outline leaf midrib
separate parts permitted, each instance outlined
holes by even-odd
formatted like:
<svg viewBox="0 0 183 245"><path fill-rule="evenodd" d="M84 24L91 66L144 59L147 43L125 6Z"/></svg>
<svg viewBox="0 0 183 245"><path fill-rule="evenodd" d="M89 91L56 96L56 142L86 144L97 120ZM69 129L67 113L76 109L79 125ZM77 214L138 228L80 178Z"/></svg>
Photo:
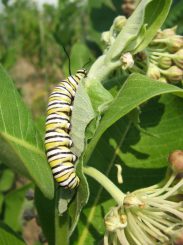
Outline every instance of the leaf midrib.
<svg viewBox="0 0 183 245"><path fill-rule="evenodd" d="M32 145L23 139L20 139L11 135L6 132L0 132L0 134L5 140L10 141L17 144L17 145L24 146L22 147L26 148L31 151L43 157L45 156L44 152L40 149L36 147L33 145Z"/></svg>

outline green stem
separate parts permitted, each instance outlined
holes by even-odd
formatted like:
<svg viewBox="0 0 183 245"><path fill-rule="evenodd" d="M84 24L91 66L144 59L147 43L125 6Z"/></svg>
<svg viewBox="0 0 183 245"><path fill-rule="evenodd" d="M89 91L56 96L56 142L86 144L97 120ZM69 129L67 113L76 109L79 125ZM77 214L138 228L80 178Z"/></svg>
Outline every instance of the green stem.
<svg viewBox="0 0 183 245"><path fill-rule="evenodd" d="M121 61L120 60L112 61L110 60L106 61L106 54L100 56L95 62L90 69L85 80L85 84L86 88L89 88L92 84L94 80L96 80L100 82L102 82L112 71L116 69L121 65Z"/></svg>
<svg viewBox="0 0 183 245"><path fill-rule="evenodd" d="M62 241L62 245L69 245L69 217L67 213L66 212L61 216L58 215L58 205L59 193L57 190L55 193L56 196L55 201L55 234L55 241L54 245L60 245L60 241Z"/></svg>
<svg viewBox="0 0 183 245"><path fill-rule="evenodd" d="M93 178L102 185L113 198L120 206L123 204L124 197L126 196L116 185L103 174L99 171L96 169L92 167L83 167L83 172Z"/></svg>

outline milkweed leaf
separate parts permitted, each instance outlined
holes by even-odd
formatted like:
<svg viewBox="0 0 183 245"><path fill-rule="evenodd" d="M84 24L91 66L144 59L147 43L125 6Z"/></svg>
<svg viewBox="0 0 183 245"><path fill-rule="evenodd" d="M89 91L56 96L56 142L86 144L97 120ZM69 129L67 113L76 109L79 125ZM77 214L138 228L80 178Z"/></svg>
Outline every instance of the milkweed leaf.
<svg viewBox="0 0 183 245"><path fill-rule="evenodd" d="M30 113L24 104L14 85L12 81L6 72L1 65L0 70L0 149L1 147L0 155L0 159L7 165L12 168L17 172L33 180L36 184L47 197L53 198L54 188L52 175L45 156L43 143L39 133L35 126L31 117Z"/></svg>

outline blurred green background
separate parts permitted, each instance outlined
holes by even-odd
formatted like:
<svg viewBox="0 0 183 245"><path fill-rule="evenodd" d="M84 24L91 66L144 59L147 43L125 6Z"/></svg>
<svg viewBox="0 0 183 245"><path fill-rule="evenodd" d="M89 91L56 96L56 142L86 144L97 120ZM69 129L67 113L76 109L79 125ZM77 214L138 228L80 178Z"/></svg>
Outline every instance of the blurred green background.
<svg viewBox="0 0 183 245"><path fill-rule="evenodd" d="M44 128L45 113L48 95L52 87L60 80L68 75L68 59L63 49L62 44L66 48L71 58L71 67L73 72L78 68L82 67L83 61L87 62L90 58L94 61L102 52L102 44L100 40L101 32L108 30L116 16L124 14L121 7L124 1L118 0L67 0L49 1L56 4L44 3L40 3L44 1L10 0L0 0L0 63L6 68L13 79L23 99L32 112L34 118L40 131L43 132ZM22 216L22 210L31 210L30 206L24 198L26 192L31 187L27 180L15 174L2 163L0 163L0 220L4 220L7 224L15 230L21 233L22 229L15 216ZM171 27L177 25L179 34L183 34L183 0L174 1L168 17L163 27ZM34 221L32 226L25 223L24 235L31 244L39 244L39 242L35 243L35 240L41 240L40 233ZM17 213L14 212L15 208L11 203L18 196L19 203L15 201ZM32 232L36 236L31 238Z"/></svg>

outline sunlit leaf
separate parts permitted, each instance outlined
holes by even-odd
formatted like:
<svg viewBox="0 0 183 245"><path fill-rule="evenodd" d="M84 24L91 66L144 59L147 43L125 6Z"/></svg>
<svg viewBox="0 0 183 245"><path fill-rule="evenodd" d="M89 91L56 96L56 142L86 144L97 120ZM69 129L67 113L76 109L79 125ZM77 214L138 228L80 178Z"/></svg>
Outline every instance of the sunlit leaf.
<svg viewBox="0 0 183 245"><path fill-rule="evenodd" d="M45 156L44 151L43 143L38 131L36 129L30 115L29 111L23 103L13 83L5 71L0 66L0 146L1 150L0 155L2 161L17 172L26 176L34 180L34 181L47 197L52 198L54 190L53 181L52 175Z"/></svg>
<svg viewBox="0 0 183 245"><path fill-rule="evenodd" d="M177 87L172 85L166 84L152 80L145 76L138 74L132 74L127 80L119 92L106 112L102 118L98 128L94 136L90 142L87 149L85 157L86 157L87 161L89 157L96 144L104 132L108 128L114 123L133 109L137 107L149 99L153 97L161 94L172 93L176 93L183 97L183 90Z"/></svg>

